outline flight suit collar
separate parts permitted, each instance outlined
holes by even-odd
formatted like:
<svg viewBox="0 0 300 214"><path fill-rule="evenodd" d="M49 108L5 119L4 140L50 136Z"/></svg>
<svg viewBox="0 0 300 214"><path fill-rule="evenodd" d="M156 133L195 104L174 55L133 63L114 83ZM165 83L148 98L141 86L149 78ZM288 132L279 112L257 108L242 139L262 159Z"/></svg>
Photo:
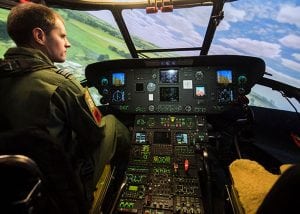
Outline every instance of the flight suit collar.
<svg viewBox="0 0 300 214"><path fill-rule="evenodd" d="M29 72L32 72L37 71L42 69L53 68L57 68L54 64L42 51L35 49L23 47L15 47L7 50L7 51L4 55L5 59L0 62L0 67L3 72L1 72L0 76L3 77L8 76L12 76Z"/></svg>
<svg viewBox="0 0 300 214"><path fill-rule="evenodd" d="M25 59L35 59L45 63L46 64L55 66L54 65L54 63L41 51L37 49L22 47L16 47L12 48L9 48L4 55L5 59L20 59L18 58Z"/></svg>

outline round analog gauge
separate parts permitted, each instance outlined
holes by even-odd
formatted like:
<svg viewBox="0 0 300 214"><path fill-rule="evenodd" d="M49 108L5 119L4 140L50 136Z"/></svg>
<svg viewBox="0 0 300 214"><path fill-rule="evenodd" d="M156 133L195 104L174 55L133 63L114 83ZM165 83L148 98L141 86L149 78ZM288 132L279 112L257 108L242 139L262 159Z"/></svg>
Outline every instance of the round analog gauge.
<svg viewBox="0 0 300 214"><path fill-rule="evenodd" d="M118 91L115 91L112 95L112 100L115 102L120 102L124 101L124 91L116 90Z"/></svg>
<svg viewBox="0 0 300 214"><path fill-rule="evenodd" d="M109 93L108 89L104 88L102 91L102 94L107 95Z"/></svg>
<svg viewBox="0 0 300 214"><path fill-rule="evenodd" d="M147 85L147 90L148 92L152 92L155 91L156 87L156 84L152 82L149 82Z"/></svg>
<svg viewBox="0 0 300 214"><path fill-rule="evenodd" d="M107 86L108 84L108 79L105 77L104 76L101 80L101 85L103 86Z"/></svg>
<svg viewBox="0 0 300 214"><path fill-rule="evenodd" d="M202 80L204 75L202 71L197 71L195 74L196 81L197 80Z"/></svg>

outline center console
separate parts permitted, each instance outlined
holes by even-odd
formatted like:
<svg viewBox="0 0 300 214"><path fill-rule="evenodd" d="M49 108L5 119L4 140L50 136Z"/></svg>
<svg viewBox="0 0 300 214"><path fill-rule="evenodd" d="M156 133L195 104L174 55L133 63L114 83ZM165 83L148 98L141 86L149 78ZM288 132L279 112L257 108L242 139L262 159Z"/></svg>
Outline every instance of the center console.
<svg viewBox="0 0 300 214"><path fill-rule="evenodd" d="M144 115L138 115L135 119L132 141L132 146L129 165L126 173L127 183L119 203L118 210L121 213L153 213L158 210L162 213L204 213L201 190L198 173L202 165L202 160L200 152L202 143L208 140L205 116Z"/></svg>

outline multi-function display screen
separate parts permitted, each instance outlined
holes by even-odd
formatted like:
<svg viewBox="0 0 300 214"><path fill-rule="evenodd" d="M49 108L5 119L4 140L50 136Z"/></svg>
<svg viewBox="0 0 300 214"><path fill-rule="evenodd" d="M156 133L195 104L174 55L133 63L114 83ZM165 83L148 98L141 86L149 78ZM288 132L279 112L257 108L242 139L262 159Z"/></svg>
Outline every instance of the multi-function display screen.
<svg viewBox="0 0 300 214"><path fill-rule="evenodd" d="M121 72L117 73L112 73L112 85L115 86L121 86L125 85L125 73Z"/></svg>
<svg viewBox="0 0 300 214"><path fill-rule="evenodd" d="M217 73L217 82L220 84L227 84L232 83L232 71L230 70L218 70Z"/></svg>
<svg viewBox="0 0 300 214"><path fill-rule="evenodd" d="M144 132L136 132L135 141L137 143L141 144L146 143L146 133Z"/></svg>
<svg viewBox="0 0 300 214"><path fill-rule="evenodd" d="M178 70L172 69L169 69L165 70L161 70L159 71L159 75L160 83L178 83L179 81L178 74Z"/></svg>
<svg viewBox="0 0 300 214"><path fill-rule="evenodd" d="M178 102L179 100L179 88L177 87L161 87L160 90L160 101L161 101Z"/></svg>
<svg viewBox="0 0 300 214"><path fill-rule="evenodd" d="M203 86L196 86L195 89L195 96L198 97L204 97L205 95L205 87Z"/></svg>
<svg viewBox="0 0 300 214"><path fill-rule="evenodd" d="M176 133L176 140L177 144L188 144L188 137L187 133Z"/></svg>
<svg viewBox="0 0 300 214"><path fill-rule="evenodd" d="M171 133L169 132L154 132L154 137L153 141L154 139L153 143L156 144L171 144Z"/></svg>

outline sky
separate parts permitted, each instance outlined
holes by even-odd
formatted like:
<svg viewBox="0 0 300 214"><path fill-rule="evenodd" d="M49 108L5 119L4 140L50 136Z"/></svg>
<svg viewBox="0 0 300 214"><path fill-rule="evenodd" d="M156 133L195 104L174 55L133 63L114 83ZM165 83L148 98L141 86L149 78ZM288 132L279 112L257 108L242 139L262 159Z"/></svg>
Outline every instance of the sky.
<svg viewBox="0 0 300 214"><path fill-rule="evenodd" d="M300 88L300 0L239 0L231 3L226 3L224 7L224 18L220 23L215 34L210 50L208 54L236 54L260 57L266 61L266 72L273 75L268 77ZM130 32L137 36L153 43L163 48L177 48L201 46L211 11L211 7L200 7L181 10L175 10L171 13L166 13L146 14L144 10L125 10L123 14ZM110 16L97 14L107 21L113 24L113 20Z"/></svg>
<svg viewBox="0 0 300 214"><path fill-rule="evenodd" d="M217 29L209 54L239 54L255 56L263 58L266 62L267 66L267 72L272 73L276 79L284 79L293 85L299 87L300 83L300 0L287 0L283 1L273 0L240 0L230 3L226 3L224 7L224 18L220 23ZM211 12L211 7L200 7L187 10L176 10L172 13L145 14L145 10L124 10L125 21L131 33L139 37L158 45L163 48L200 46L202 42L207 25L209 16ZM112 18L104 14L103 18L112 23Z"/></svg>
<svg viewBox="0 0 300 214"><path fill-rule="evenodd" d="M300 1L275 1L249 1L242 0L226 5L224 9L225 13L225 17L220 26L219 30L216 34L216 42L210 51L215 52L220 52L219 46L225 47L232 50L242 54L246 54L261 57L266 61L267 68L267 72L271 73L279 79L283 79L293 85L299 87L300 85Z"/></svg>

